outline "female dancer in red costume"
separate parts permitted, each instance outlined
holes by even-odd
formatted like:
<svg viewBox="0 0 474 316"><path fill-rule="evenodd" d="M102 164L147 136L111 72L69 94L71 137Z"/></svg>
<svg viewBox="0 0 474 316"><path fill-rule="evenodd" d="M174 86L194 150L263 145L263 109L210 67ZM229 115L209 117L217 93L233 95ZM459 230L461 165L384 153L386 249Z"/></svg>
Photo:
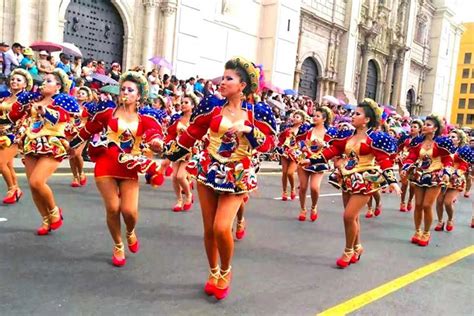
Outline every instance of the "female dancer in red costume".
<svg viewBox="0 0 474 316"><path fill-rule="evenodd" d="M338 182L343 191L344 215L344 221L346 240L346 247L343 254L336 262L340 268L344 268L360 259L363 249L360 240L360 232L359 215L360 211L367 203L372 193L379 190L382 186L388 183L391 189L399 194L400 190L392 170L394 161L389 158L396 152L396 143L387 134L375 131L381 120L382 110L372 99L366 99L358 105L352 118L352 124L356 131L339 131L328 147L324 149L318 157L301 162L305 164L310 163L314 165L327 164L330 158L346 155Z"/></svg>
<svg viewBox="0 0 474 316"><path fill-rule="evenodd" d="M401 137L399 144L398 150L399 154L397 159L399 163L399 170L401 170L403 166L402 163L408 155L410 142L415 138L419 136L424 123L420 119L416 119L411 122L410 127L410 133L408 137ZM401 187L402 192L401 195L400 212L406 212L412 210L412 202L414 195L415 190L413 184L408 181L409 175L404 177L400 177ZM409 191L409 196L407 205L406 202L405 204L407 191Z"/></svg>
<svg viewBox="0 0 474 316"><path fill-rule="evenodd" d="M135 228L138 218L138 201L139 191L138 172L155 173L156 177L160 177L157 173L159 169L155 162L141 155L142 142L148 144L152 150L159 151L162 147L162 128L158 121L153 115L152 109L146 114L138 113L138 109L148 94L148 81L141 73L129 71L121 75L120 86L119 105L115 107L110 106L111 101L105 102L99 102L96 106L94 117L86 123L79 133L71 142L71 155L75 156L79 154L80 145L96 133L106 130L107 144L103 151L95 153L95 167L94 171L96 184L105 205L107 217L107 223L114 245L112 260L113 265L120 267L126 264L125 252L121 234L121 219L122 215L126 226L126 237L129 250L135 254L139 249L139 241L135 232ZM151 178L152 185L155 179Z"/></svg>
<svg viewBox="0 0 474 316"><path fill-rule="evenodd" d="M440 136L443 127L441 119L435 115L431 115L426 118L422 131L422 135L413 139L410 144L410 150L408 156L404 161L404 165L401 172L401 176L405 177L410 173L410 181L414 184L415 192L415 201L414 222L416 231L411 240L415 244L422 246L428 246L430 239L430 229L433 219L433 215L432 208L441 190L442 185L448 184L450 174L449 168L452 164L451 153L455 153L453 143L449 138ZM423 232L420 227L423 220L424 226Z"/></svg>
<svg viewBox="0 0 474 316"><path fill-rule="evenodd" d="M287 182L289 182L291 191L290 196L291 200L294 200L296 196L295 185L295 172L297 169L297 158L294 151L298 148L298 142L304 138L305 133L309 130L310 126L309 124L305 123L307 117L306 113L301 110L298 110L293 112L289 121L290 126L282 132L280 134L278 138L279 142L278 147L281 151L282 179L282 201L287 201L288 197L287 192Z"/></svg>
<svg viewBox="0 0 474 316"><path fill-rule="evenodd" d="M90 88L83 86L78 89L76 98L80 108L80 112L73 117L68 127L68 135L71 140L80 128L86 123L90 115L88 109L92 104L93 94ZM86 143L83 143L78 149L78 156L70 157L69 160L70 165L73 176L73 180L71 183L71 187L76 187L85 186L87 181L86 176L83 171L83 167L84 161L82 156L82 152Z"/></svg>
<svg viewBox="0 0 474 316"><path fill-rule="evenodd" d="M234 245L232 226L235 216L247 193L257 188L257 182L251 160L253 149L263 152L271 150L275 142L274 138L276 123L270 108L260 104L252 105L242 100L244 96L257 90L258 86L259 71L252 63L238 57L228 61L225 66L225 70L220 87L220 92L225 99L220 100L212 96L204 99L194 111L190 126L169 149L167 155L173 162L188 154L196 141L201 139L209 132L209 142L205 149L193 157L188 165L187 171L197 179L197 186L202 212L204 231L204 242L210 269L209 277L204 289L208 295L213 295L220 300L228 295L232 276L231 267ZM217 265L220 259L221 266Z"/></svg>
<svg viewBox="0 0 474 316"><path fill-rule="evenodd" d="M176 196L177 202L173 208L173 212L188 211L192 206L193 202L193 198L191 190L191 185L188 179L188 175L186 170L186 166L190 158L191 154L189 154L172 163L173 172L172 176L173 186ZM186 96L182 98L181 105L181 113L177 113L172 116L167 131L167 135L165 139L165 143L168 144L172 141L176 141L189 125L190 120L193 108L198 104L198 99L194 96ZM182 196L184 193L184 201Z"/></svg>
<svg viewBox="0 0 474 316"><path fill-rule="evenodd" d="M450 171L451 175L446 190L441 192L438 197L436 206L438 221L435 231L443 231L444 227L443 214L445 208L448 218L446 225L446 231L452 231L454 228L453 215L454 217L454 203L459 193L464 191L466 183L466 176L469 176L468 171L469 167L474 161L474 152L467 143L467 136L461 129L451 131L449 135L456 149L456 153L452 155L453 159L453 169Z"/></svg>
<svg viewBox="0 0 474 316"><path fill-rule="evenodd" d="M46 74L39 93L35 94L24 93L19 96L8 117L13 124L26 116L26 130L21 140L26 172L35 205L43 218L43 223L37 231L38 235L47 235L49 231L59 229L63 223L62 216L62 210L57 206L51 189L46 182L67 154L68 143L65 138L65 128L70 119L70 115L78 112L79 108L75 99L67 95L71 86L71 82L64 71L57 69L51 74Z"/></svg>
<svg viewBox="0 0 474 316"><path fill-rule="evenodd" d="M7 194L3 200L3 204L14 204L22 197L23 193L18 185L17 178L13 165L13 158L18 154L18 145L15 141L18 128L18 124L12 124L7 118L13 106L17 101L17 96L25 91L30 91L33 84L33 80L29 72L23 69L18 68L13 70L9 78L9 96L2 96L3 99L0 103L0 119L7 124L0 124L0 171L7 185L8 190Z"/></svg>
<svg viewBox="0 0 474 316"><path fill-rule="evenodd" d="M332 122L332 111L324 106L320 108L317 108L314 114L312 128L305 133L303 140L299 142L301 156L305 159L316 156L325 148L330 140L336 133L336 129L329 126ZM299 190L299 195L301 211L298 217L298 221L305 221L307 213L306 206L306 194L308 187L310 183L311 201L311 210L310 219L314 222L318 217L317 203L319 197L321 182L324 175L324 171L329 170L329 165L325 164L314 166L298 166Z"/></svg>

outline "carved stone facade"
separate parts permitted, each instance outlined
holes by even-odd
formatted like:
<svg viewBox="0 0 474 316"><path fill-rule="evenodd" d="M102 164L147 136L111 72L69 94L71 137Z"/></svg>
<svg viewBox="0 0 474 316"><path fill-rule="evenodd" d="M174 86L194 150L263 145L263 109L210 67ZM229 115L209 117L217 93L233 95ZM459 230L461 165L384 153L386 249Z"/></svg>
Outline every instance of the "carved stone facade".
<svg viewBox="0 0 474 316"><path fill-rule="evenodd" d="M449 116L449 96L453 92L449 89L440 90L439 70L447 71L444 81L447 86L454 84L445 65L456 60L460 33L459 24L454 21L452 8L442 0L302 0L300 32L294 88L300 87L300 81L304 74L302 67L307 57L314 61L318 70L316 98L319 102L324 95L333 95L353 104L367 96L371 96L381 104L395 106L400 113L407 115L425 115L432 111ZM442 94L446 102L434 102L432 94ZM441 50L445 51L445 58L437 58ZM442 37L449 37L448 44L438 39Z"/></svg>

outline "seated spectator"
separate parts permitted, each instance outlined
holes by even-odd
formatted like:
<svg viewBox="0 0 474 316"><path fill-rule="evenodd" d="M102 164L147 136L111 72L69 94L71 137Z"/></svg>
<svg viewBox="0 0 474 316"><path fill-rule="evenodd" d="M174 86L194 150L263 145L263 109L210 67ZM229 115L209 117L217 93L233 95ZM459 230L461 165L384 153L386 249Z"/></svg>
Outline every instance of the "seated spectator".
<svg viewBox="0 0 474 316"><path fill-rule="evenodd" d="M203 89L203 93L204 97L207 97L211 95L214 95L214 91L212 82L211 80L207 80L204 85Z"/></svg>
<svg viewBox="0 0 474 316"><path fill-rule="evenodd" d="M160 90L161 82L159 78L158 71L155 67L149 74L147 78L149 82L150 90L150 94L158 95L158 94Z"/></svg>
<svg viewBox="0 0 474 316"><path fill-rule="evenodd" d="M70 60L70 56L66 55L65 53L61 53L59 57L60 57L60 62L59 60L56 64L56 68L62 69L66 74L71 75L71 69Z"/></svg>
<svg viewBox="0 0 474 316"><path fill-rule="evenodd" d="M108 75L110 77L118 82L120 80L121 70L120 64L117 62L113 62L111 66L111 69Z"/></svg>
<svg viewBox="0 0 474 316"><path fill-rule="evenodd" d="M91 58L85 60L82 68L82 72L81 77L85 78L87 82L92 82L93 78L92 80L91 74L92 75L94 71L93 63L93 59L89 59Z"/></svg>
<svg viewBox="0 0 474 316"><path fill-rule="evenodd" d="M34 54L32 48L26 47L23 52L23 56L24 56L20 64L21 68L22 68L26 70L33 76L37 76L38 74L38 68L37 68L35 60L34 61L33 56Z"/></svg>
<svg viewBox="0 0 474 316"><path fill-rule="evenodd" d="M39 75L43 76L43 75L52 73L54 69L54 67L48 59L49 55L47 51L43 50L39 52L39 59L36 63L38 70Z"/></svg>
<svg viewBox="0 0 474 316"><path fill-rule="evenodd" d="M74 61L71 66L71 71L74 78L78 78L81 76L82 70L82 58L78 56L77 55L74 59Z"/></svg>
<svg viewBox="0 0 474 316"><path fill-rule="evenodd" d="M99 74L106 75L105 62L103 60L99 60L97 64L97 66L95 70L95 73Z"/></svg>

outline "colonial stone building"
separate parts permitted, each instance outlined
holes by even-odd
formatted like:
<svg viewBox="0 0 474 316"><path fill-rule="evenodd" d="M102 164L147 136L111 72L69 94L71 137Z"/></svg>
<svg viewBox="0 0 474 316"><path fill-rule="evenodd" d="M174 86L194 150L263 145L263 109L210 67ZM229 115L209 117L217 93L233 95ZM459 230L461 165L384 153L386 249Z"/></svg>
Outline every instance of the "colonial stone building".
<svg viewBox="0 0 474 316"><path fill-rule="evenodd" d="M353 104L367 96L384 105L392 105L405 114L425 115L433 111L450 117L450 102L453 91L455 66L461 32L460 26L454 19L453 9L442 0L303 0L301 9L300 36L297 58L294 87L318 100L324 95L334 95Z"/></svg>
<svg viewBox="0 0 474 316"><path fill-rule="evenodd" d="M435 111L449 118L461 30L454 18L453 8L447 5L448 0L169 0L0 0L0 40L10 43L17 41L26 46L36 40L60 42L73 42L81 48L85 56L112 61L122 61L125 68L141 64L151 68L148 58L161 55L173 64L172 72L183 78L198 75L209 78L221 76L224 62L234 55L242 55L264 66L266 80L281 88L295 88L301 93L320 101L323 95L334 95L353 104L367 95L382 104L395 105L400 112L422 115Z"/></svg>

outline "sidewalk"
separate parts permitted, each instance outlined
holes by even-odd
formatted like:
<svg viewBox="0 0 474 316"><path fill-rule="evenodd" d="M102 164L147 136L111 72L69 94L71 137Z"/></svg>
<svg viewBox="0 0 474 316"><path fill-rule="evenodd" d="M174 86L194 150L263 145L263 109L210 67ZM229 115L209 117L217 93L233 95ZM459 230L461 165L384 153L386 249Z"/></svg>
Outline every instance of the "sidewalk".
<svg viewBox="0 0 474 316"><path fill-rule="evenodd" d="M281 166L276 162L269 162L265 161L261 163L260 172L281 172ZM58 166L57 172L66 173L70 172L69 161L66 159L61 162L59 168ZM20 173L24 173L24 165L21 160L21 158L14 158L14 167L16 171ZM94 167L94 163L90 162L84 162L84 171L87 173L93 172Z"/></svg>

